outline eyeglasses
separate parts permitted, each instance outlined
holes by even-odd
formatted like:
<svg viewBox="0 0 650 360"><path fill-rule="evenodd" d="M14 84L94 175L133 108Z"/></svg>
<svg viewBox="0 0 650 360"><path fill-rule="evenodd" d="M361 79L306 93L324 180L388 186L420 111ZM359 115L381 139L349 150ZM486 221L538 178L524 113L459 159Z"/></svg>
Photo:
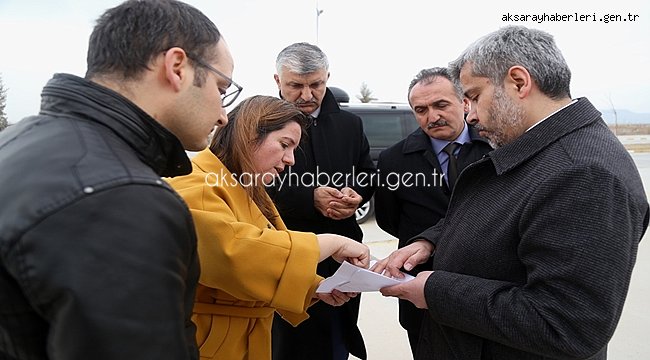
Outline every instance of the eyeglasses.
<svg viewBox="0 0 650 360"><path fill-rule="evenodd" d="M220 94L223 108L230 106L237 98L240 94L243 89L244 88L235 82L230 78L221 72L210 65L199 59L189 54L187 54L188 57L199 65L209 70L226 79L229 83L228 88L222 93L220 89Z"/></svg>

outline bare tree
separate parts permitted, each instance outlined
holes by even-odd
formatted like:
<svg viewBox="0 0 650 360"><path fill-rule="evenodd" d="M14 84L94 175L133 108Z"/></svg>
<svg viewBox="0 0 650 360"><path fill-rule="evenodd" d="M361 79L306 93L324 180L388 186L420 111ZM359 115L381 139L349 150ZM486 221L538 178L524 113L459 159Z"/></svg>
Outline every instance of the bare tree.
<svg viewBox="0 0 650 360"><path fill-rule="evenodd" d="M360 89L360 95L356 96L358 100L359 100L363 103L368 103L374 100L377 100L377 98L372 97L372 91L370 90L365 82L363 82Z"/></svg>
<svg viewBox="0 0 650 360"><path fill-rule="evenodd" d="M612 100L611 96L611 92L609 95L608 93L608 99L611 106L614 118L614 134L617 135L618 125L617 112Z"/></svg>
<svg viewBox="0 0 650 360"><path fill-rule="evenodd" d="M1 76L0 78L0 131L4 130L5 128L9 126L7 117L5 113L6 101L6 92Z"/></svg>

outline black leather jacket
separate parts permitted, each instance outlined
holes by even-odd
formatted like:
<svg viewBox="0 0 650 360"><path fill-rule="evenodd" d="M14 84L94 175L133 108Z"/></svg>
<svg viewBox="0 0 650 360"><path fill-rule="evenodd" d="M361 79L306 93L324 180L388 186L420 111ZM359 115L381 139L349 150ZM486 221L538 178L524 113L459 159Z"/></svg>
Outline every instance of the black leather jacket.
<svg viewBox="0 0 650 360"><path fill-rule="evenodd" d="M190 319L199 269L194 228L189 212L181 199L160 177L190 173L191 165L179 141L169 132L127 99L108 89L73 75L58 74L43 88L41 114L22 120L0 134L0 359L194 359L198 357L194 339L195 331Z"/></svg>

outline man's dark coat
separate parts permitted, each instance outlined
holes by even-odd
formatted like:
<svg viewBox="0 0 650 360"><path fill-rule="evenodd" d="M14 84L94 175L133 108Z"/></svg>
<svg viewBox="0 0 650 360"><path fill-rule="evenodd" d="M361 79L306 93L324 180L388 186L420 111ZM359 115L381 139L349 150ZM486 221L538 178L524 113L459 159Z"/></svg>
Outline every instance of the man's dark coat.
<svg viewBox="0 0 650 360"><path fill-rule="evenodd" d="M340 189L346 186L353 188L367 202L375 192L371 177L375 169L369 154L369 145L363 130L362 121L358 116L340 109L329 88L321 105L320 113L307 130L308 134L295 152L295 164L281 174L281 180L276 182L276 187L269 190L282 218L289 229L319 233L332 233L346 236L361 242L363 234L354 216L341 220L334 220L321 215L314 206L313 190L319 185L330 186ZM365 344L357 325L360 300L360 295L341 306L336 308L320 301L308 309L310 318L295 328L276 316L273 328L273 359L332 359L331 332L333 326L346 344L350 353L362 359L366 358ZM339 264L330 258L320 263L317 270L318 274L325 277L331 276L338 268ZM332 324L339 319L341 324Z"/></svg>
<svg viewBox="0 0 650 360"><path fill-rule="evenodd" d="M445 216L451 194L445 181L442 177L443 172L431 143L431 138L419 127L405 139L386 149L380 154L377 166L380 179L375 195L375 213L377 224L385 231L399 239L398 247L403 247L409 239L434 225ZM485 139L481 138L473 127L469 127L470 142L463 144L457 157L457 164L459 172L471 163L478 160L492 149ZM409 301L399 300L399 319L402 327L412 333L419 333L422 319L426 314L424 310L418 309ZM410 273L414 275L423 270L431 270L431 261L417 267Z"/></svg>
<svg viewBox="0 0 650 360"><path fill-rule="evenodd" d="M23 120L0 133L0 322L0 359L198 359L194 324L190 321L199 273L195 231L189 210L182 199L159 176L187 175L191 170L191 164L179 140L171 133L129 100L109 89L73 75L56 74L43 90L40 114Z"/></svg>
<svg viewBox="0 0 650 360"><path fill-rule="evenodd" d="M459 178L445 219L416 238L426 238L436 245L433 261L433 273L426 282L425 294L429 315L425 321L417 359L500 359L606 359L607 344L615 329L623 308L639 243L648 225L648 204L640 176L631 157L587 99L582 98L537 125L512 142L490 153L488 157L467 167Z"/></svg>

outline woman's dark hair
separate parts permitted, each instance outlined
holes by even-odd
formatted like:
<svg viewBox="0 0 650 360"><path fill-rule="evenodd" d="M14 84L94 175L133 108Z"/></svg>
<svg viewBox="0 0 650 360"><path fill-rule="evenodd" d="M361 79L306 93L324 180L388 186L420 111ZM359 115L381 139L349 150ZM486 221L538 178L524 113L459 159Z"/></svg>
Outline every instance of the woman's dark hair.
<svg viewBox="0 0 650 360"><path fill-rule="evenodd" d="M228 115L228 125L217 129L211 142L210 149L232 173L238 176L256 176L256 171L253 164L254 151L266 138L268 134L281 129L291 122L299 123L304 134L307 123L307 118L294 104L275 97L258 95L242 100ZM249 196L267 218L272 221L275 216L272 201L268 196L264 184L258 179L246 179L242 182Z"/></svg>

